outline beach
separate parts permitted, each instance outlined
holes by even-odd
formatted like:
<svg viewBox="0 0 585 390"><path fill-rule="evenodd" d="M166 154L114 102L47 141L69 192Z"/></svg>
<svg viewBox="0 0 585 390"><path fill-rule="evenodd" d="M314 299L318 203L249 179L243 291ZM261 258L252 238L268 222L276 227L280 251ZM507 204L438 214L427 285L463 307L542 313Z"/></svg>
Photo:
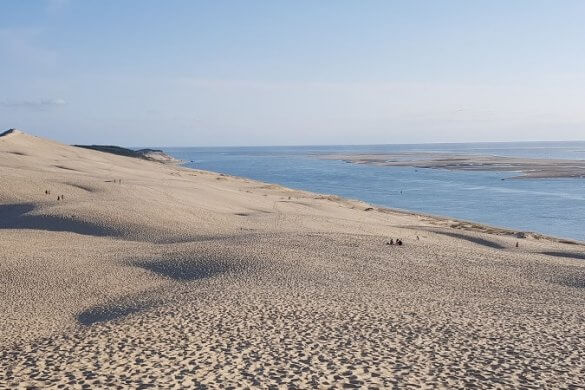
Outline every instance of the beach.
<svg viewBox="0 0 585 390"><path fill-rule="evenodd" d="M30 387L243 388L577 388L585 382L585 246L580 242L443 218L379 208L360 201L296 190L238 177L66 145L15 131L0 138L0 387Z"/></svg>

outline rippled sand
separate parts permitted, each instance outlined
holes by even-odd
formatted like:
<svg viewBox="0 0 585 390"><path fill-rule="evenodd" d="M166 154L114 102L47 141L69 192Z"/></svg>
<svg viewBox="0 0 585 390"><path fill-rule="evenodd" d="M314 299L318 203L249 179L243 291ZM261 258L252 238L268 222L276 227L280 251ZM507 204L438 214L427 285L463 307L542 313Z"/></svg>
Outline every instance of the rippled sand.
<svg viewBox="0 0 585 390"><path fill-rule="evenodd" d="M585 246L454 221L377 209L363 203L293 190L248 180L70 147L17 132L0 138L0 387L141 387L362 388L474 388L577 388L585 382ZM387 245L390 239L402 238L404 246Z"/></svg>

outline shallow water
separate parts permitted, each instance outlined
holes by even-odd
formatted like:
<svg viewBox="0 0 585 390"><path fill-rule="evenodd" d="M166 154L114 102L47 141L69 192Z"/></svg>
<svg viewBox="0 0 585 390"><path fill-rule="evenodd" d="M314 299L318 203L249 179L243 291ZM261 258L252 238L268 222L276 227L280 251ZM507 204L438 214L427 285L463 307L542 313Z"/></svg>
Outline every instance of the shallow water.
<svg viewBox="0 0 585 390"><path fill-rule="evenodd" d="M577 142L543 142L398 145L346 146L256 147L163 148L167 153L190 162L185 166L240 176L283 185L292 188L339 195L383 206L458 218L525 231L533 231L561 237L585 240L585 179L540 179L500 180L517 174L508 172L477 172L360 165L331 160L320 160L312 155L327 153L386 153L421 151L448 152L487 155L550 158L585 159L585 141Z"/></svg>

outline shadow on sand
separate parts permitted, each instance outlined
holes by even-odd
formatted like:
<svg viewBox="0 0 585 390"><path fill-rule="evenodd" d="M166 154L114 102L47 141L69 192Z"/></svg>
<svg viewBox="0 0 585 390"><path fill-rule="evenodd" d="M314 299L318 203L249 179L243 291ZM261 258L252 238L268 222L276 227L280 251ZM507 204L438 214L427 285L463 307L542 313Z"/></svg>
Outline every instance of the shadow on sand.
<svg viewBox="0 0 585 390"><path fill-rule="evenodd" d="M491 248L498 249L505 249L506 247L496 242L495 242L480 238L459 233L448 232L444 232L433 230L428 230L434 233L452 237L468 241L473 243Z"/></svg>
<svg viewBox="0 0 585 390"><path fill-rule="evenodd" d="M585 288L585 275L581 274L574 274L557 279L556 283L567 287L576 288L582 289Z"/></svg>
<svg viewBox="0 0 585 390"><path fill-rule="evenodd" d="M177 281L186 282L204 279L245 267L245 263L239 262L230 263L225 260L210 258L182 259L177 259L135 260L130 262L131 266L142 268L160 275ZM77 314L77 320L80 324L88 326L99 323L115 320L159 306L161 302L156 296L157 292L152 290L148 293L125 297L107 304L93 306Z"/></svg>
<svg viewBox="0 0 585 390"><path fill-rule="evenodd" d="M78 322L83 325L88 326L98 323L119 319L128 316L128 315L140 312L155 306L155 303L114 303L110 305L98 306L92 307L78 314L77 317Z"/></svg>
<svg viewBox="0 0 585 390"><path fill-rule="evenodd" d="M233 265L221 260L201 258L195 259L172 259L150 260L138 260L131 262L131 266L139 267L169 278L179 281L190 281L203 279L227 272L234 269Z"/></svg>
<svg viewBox="0 0 585 390"><path fill-rule="evenodd" d="M544 251L546 252L540 252L541 254L555 257L568 258L576 259L581 260L585 260L585 253L573 252L550 251Z"/></svg>
<svg viewBox="0 0 585 390"><path fill-rule="evenodd" d="M0 205L0 229L26 229L70 232L87 235L98 236L119 236L121 232L114 229L108 229L91 223L63 217L47 215L30 215L29 213L35 209L34 204L23 203L25 204L16 204Z"/></svg>

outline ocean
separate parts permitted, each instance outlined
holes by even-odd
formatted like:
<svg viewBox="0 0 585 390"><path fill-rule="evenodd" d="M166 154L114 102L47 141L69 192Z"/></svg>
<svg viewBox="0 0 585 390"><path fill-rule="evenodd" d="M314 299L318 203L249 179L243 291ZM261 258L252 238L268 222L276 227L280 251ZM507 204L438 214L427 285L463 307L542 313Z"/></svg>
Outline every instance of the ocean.
<svg viewBox="0 0 585 390"><path fill-rule="evenodd" d="M370 145L366 146L286 146L262 147L185 147L161 148L167 153L186 162L188 167L245 177L298 189L362 200L375 205L467 220L502 227L585 241L585 179L538 179L500 180L518 175L513 172L476 172L353 164L342 161L318 159L315 155L326 154L421 152L462 153L467 154L564 159L585 159L585 141L568 142L469 143L455 144Z"/></svg>

